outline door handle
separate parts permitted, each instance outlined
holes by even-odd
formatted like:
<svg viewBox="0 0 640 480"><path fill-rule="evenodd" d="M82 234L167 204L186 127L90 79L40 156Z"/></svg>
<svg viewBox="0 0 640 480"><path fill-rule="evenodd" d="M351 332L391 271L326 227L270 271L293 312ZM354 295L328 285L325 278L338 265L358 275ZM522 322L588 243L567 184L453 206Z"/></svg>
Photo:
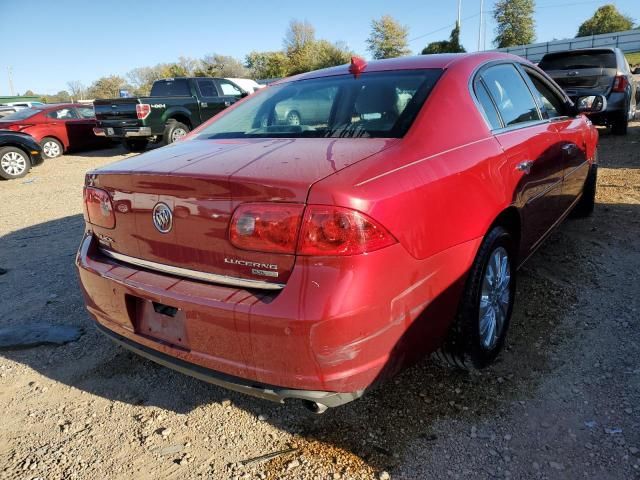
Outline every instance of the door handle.
<svg viewBox="0 0 640 480"><path fill-rule="evenodd" d="M516 169L525 173L525 174L529 174L532 166L533 166L534 162L531 160L525 160L527 161L523 161L518 164L517 163Z"/></svg>

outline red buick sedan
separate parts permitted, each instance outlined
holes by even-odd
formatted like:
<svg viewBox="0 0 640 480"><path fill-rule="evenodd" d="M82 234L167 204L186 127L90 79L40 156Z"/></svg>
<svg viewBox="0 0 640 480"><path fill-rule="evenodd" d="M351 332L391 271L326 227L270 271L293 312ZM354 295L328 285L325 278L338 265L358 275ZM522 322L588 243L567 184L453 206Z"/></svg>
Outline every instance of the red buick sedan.
<svg viewBox="0 0 640 480"><path fill-rule="evenodd" d="M513 306L517 269L570 212L587 216L594 206L598 133L584 113L601 111L607 102L602 96L582 97L575 105L543 71L519 57L495 53L435 55L370 62L355 58L351 65L312 72L282 81L234 105L192 133L183 141L87 173L84 193L86 229L76 260L88 309L100 330L118 343L154 361L218 385L276 401L301 400L316 412L354 400L374 385L432 351L459 368L482 368L496 357L504 343ZM295 123L277 114L282 103L297 113Z"/></svg>
<svg viewBox="0 0 640 480"><path fill-rule="evenodd" d="M91 105L66 103L68 104L41 104L15 112L0 119L0 129L6 129L29 134L41 145L44 158L55 158L70 150L93 148L106 148L110 143L103 137L96 137L93 133L93 129L96 125L94 109Z"/></svg>

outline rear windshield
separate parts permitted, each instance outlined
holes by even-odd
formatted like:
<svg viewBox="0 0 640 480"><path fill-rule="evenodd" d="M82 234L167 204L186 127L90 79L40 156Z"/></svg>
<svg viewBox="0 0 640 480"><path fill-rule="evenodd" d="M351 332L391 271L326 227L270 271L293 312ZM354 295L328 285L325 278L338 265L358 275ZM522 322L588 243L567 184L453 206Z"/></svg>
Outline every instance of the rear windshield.
<svg viewBox="0 0 640 480"><path fill-rule="evenodd" d="M348 137L400 137L405 134L442 72L439 68L418 70L365 73L357 77L353 75L343 75L296 81L268 87L259 94L248 99L204 128L197 138L249 138Z"/></svg>
<svg viewBox="0 0 640 480"><path fill-rule="evenodd" d="M14 113L2 117L2 121L11 120L21 120L29 118L38 113L41 112L41 109L33 108L26 108L19 110Z"/></svg>
<svg viewBox="0 0 640 480"><path fill-rule="evenodd" d="M584 52L576 51L574 52L565 52L557 54L551 54L544 56L539 65L540 69L547 70L583 69L594 68L616 68L616 54L610 51L594 52Z"/></svg>
<svg viewBox="0 0 640 480"><path fill-rule="evenodd" d="M150 94L152 96L162 96L166 97L183 96L191 96L191 93L187 79L177 79L175 80L162 80L154 82Z"/></svg>

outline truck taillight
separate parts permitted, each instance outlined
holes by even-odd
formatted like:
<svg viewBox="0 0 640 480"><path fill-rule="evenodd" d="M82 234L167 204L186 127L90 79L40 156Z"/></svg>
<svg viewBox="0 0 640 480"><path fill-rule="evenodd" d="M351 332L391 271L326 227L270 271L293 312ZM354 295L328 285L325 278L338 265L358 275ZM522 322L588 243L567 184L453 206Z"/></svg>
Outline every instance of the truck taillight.
<svg viewBox="0 0 640 480"><path fill-rule="evenodd" d="M311 205L306 209L301 233L297 251L301 255L355 255L374 251L396 243L396 239L382 226L364 214L350 209L332 206Z"/></svg>
<svg viewBox="0 0 640 480"><path fill-rule="evenodd" d="M142 120L146 119L149 115L151 110L151 108L150 104L137 104L136 107L136 114L138 119Z"/></svg>
<svg viewBox="0 0 640 480"><path fill-rule="evenodd" d="M300 204L257 203L253 204L244 204L237 208L231 221L230 230L230 242L238 248L255 251L279 253L294 254L296 246L299 227L304 206Z"/></svg>
<svg viewBox="0 0 640 480"><path fill-rule="evenodd" d="M241 249L264 252L294 254L313 256L341 256L361 254L374 251L396 243L396 239L382 226L364 214L354 210L335 206L311 205L306 208L299 204L257 203L241 205L235 212L230 223L230 240L233 245Z"/></svg>
<svg viewBox="0 0 640 480"><path fill-rule="evenodd" d="M109 229L115 228L115 217L111 197L107 191L93 187L84 187L83 191L86 219L91 224Z"/></svg>
<svg viewBox="0 0 640 480"><path fill-rule="evenodd" d="M623 75L619 75L614 78L614 81L612 91L615 92L625 92L625 91L629 84L627 77Z"/></svg>

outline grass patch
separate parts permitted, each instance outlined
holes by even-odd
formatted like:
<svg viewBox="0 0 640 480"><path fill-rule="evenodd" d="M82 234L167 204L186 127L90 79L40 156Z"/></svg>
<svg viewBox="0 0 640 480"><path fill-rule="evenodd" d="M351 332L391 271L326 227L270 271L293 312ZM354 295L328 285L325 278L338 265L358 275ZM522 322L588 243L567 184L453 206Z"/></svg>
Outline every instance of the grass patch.
<svg viewBox="0 0 640 480"><path fill-rule="evenodd" d="M630 65L636 65L640 64L640 52L636 52L634 53L626 53L625 55Z"/></svg>

